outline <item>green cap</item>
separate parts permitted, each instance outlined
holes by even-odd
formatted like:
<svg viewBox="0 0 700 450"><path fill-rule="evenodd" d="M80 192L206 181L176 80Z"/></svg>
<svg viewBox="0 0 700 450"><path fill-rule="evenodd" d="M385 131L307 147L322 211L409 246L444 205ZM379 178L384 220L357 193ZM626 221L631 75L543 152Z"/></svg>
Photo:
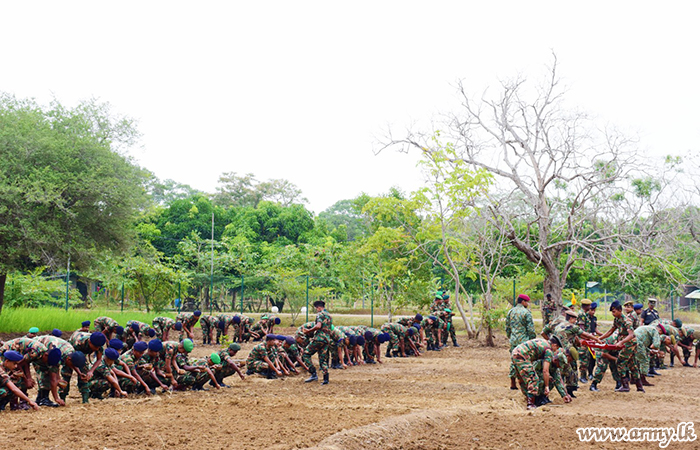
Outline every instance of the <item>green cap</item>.
<svg viewBox="0 0 700 450"><path fill-rule="evenodd" d="M27 331L30 333L39 333L39 331L40 331L38 327L32 327Z"/></svg>
<svg viewBox="0 0 700 450"><path fill-rule="evenodd" d="M219 355L215 352L210 355L210 357L211 361L215 364L219 364L221 363L221 359Z"/></svg>
<svg viewBox="0 0 700 450"><path fill-rule="evenodd" d="M438 299L442 299L442 295L443 295L442 291L437 291L435 295L435 298Z"/></svg>
<svg viewBox="0 0 700 450"><path fill-rule="evenodd" d="M182 344L186 352L188 352L188 353L192 351L194 347L194 344L192 340L188 339L184 339L182 342Z"/></svg>
<svg viewBox="0 0 700 450"><path fill-rule="evenodd" d="M238 343L232 343L228 346L228 350L233 351L238 351L242 348L241 347Z"/></svg>
<svg viewBox="0 0 700 450"><path fill-rule="evenodd" d="M444 312L445 310L445 312L450 313L452 312L450 308L445 308Z"/></svg>
<svg viewBox="0 0 700 450"><path fill-rule="evenodd" d="M573 303L572 302L568 302L568 303L564 305L564 306L568 308L572 308L573 307Z"/></svg>

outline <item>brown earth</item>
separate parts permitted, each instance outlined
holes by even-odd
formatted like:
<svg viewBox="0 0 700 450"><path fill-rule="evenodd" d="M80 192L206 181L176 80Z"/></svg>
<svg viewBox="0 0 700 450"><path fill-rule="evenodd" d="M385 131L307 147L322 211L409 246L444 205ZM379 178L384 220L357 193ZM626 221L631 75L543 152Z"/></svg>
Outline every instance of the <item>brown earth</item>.
<svg viewBox="0 0 700 450"><path fill-rule="evenodd" d="M0 449L160 449L173 448L216 449L243 448L296 449L310 447L328 449L480 449L659 448L657 443L580 443L574 430L580 426L675 427L679 422L700 421L700 370L680 367L663 371L646 393L614 393L611 377L606 376L598 393L589 392L585 384L572 404L564 405L556 393L552 395L554 405L527 412L522 395L508 388L508 352L503 338L498 339L499 348L486 348L474 343L437 352L429 352L422 357L387 359L383 365L367 365L331 371L331 385L303 384L304 375L278 380L268 380L253 376L242 381L236 376L227 379L232 388L202 392L183 392L125 399L92 400L89 405L82 406L74 388L66 408L44 408L40 411L0 412ZM690 443L672 443L668 448L700 448L700 441ZM202 356L214 348L197 346L194 356ZM253 345L245 344L241 353L245 355Z"/></svg>

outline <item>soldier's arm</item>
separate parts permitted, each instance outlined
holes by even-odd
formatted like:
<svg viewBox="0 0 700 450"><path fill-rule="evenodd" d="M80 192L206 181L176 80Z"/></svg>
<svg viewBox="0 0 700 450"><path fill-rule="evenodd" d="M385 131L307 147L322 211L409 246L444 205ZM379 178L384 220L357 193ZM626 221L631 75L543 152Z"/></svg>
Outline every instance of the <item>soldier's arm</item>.
<svg viewBox="0 0 700 450"><path fill-rule="evenodd" d="M534 339L536 336L536 334L534 326L534 322L531 314L527 314L524 318L525 323L525 327L528 338L529 339Z"/></svg>
<svg viewBox="0 0 700 450"><path fill-rule="evenodd" d="M264 360L268 365L268 367L275 371L278 376L281 376L282 374L283 373L279 371L268 357L266 354L263 358L264 358Z"/></svg>

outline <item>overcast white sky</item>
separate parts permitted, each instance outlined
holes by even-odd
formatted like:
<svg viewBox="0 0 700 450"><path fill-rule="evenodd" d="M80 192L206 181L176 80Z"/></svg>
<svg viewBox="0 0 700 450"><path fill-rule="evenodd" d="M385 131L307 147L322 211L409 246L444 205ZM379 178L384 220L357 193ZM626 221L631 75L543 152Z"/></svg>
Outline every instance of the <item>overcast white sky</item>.
<svg viewBox="0 0 700 450"><path fill-rule="evenodd" d="M388 124L400 129L453 106L456 80L461 79L476 94L517 73L539 78L551 60L551 50L557 52L560 73L569 89L569 102L639 136L641 147L655 154L678 154L699 148L700 66L698 55L700 6L695 2L477 2L455 1L253 2L231 1L184 2L134 1L106 2L5 2L0 3L0 43L0 90L46 102L54 96L67 105L92 97L111 103L116 111L138 119L144 147L131 152L138 162L162 179L169 178L212 193L222 172L254 173L258 179L286 178L302 188L312 210L319 212L341 199L352 198L362 191L377 195L396 185L409 192L419 186L422 178L415 166L417 156L386 152L374 157L371 144Z"/></svg>

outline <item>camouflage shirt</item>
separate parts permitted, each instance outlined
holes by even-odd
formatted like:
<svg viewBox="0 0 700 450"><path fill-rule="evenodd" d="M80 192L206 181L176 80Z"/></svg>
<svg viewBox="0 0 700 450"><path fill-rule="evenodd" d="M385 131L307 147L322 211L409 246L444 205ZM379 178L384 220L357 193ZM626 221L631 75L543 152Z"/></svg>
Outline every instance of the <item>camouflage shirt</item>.
<svg viewBox="0 0 700 450"><path fill-rule="evenodd" d="M512 353L513 358L528 360L532 362L539 360L542 360L551 363L554 357L554 354L548 341L539 338L530 340L516 346Z"/></svg>
<svg viewBox="0 0 700 450"><path fill-rule="evenodd" d="M118 326L118 322L111 318L106 316L102 316L95 319L93 323L96 330L100 331L108 329L113 329Z"/></svg>
<svg viewBox="0 0 700 450"><path fill-rule="evenodd" d="M274 361L276 354L276 350L272 347L267 347L265 343L259 343L251 350L247 358L247 364L250 365L255 361L260 361L264 362L265 355L271 360L269 361Z"/></svg>
<svg viewBox="0 0 700 450"><path fill-rule="evenodd" d="M510 341L512 347L516 346L524 342L535 338L534 323L530 311L521 304L518 304L509 311L506 320L506 334Z"/></svg>
<svg viewBox="0 0 700 450"><path fill-rule="evenodd" d="M61 361L64 365L66 360L75 350L73 346L67 341L51 335L43 335L35 339L45 345L48 352L54 348L58 348L61 352ZM42 369L46 369L50 372L59 372L59 365L53 366L48 366L48 363L45 368L42 363L38 364Z"/></svg>
<svg viewBox="0 0 700 450"><path fill-rule="evenodd" d="M191 328L196 324L199 319L194 313L188 312L180 312L176 317L176 321L183 323L183 328L187 327Z"/></svg>
<svg viewBox="0 0 700 450"><path fill-rule="evenodd" d="M615 327L618 332L618 342L622 340L634 332L633 326L631 318L627 316L624 313L619 317L614 318L613 323L613 327ZM635 340L633 338L632 342Z"/></svg>
<svg viewBox="0 0 700 450"><path fill-rule="evenodd" d="M159 326L162 331L168 331L172 329L176 322L172 319L167 317L159 316L153 319L152 323L154 328Z"/></svg>
<svg viewBox="0 0 700 450"><path fill-rule="evenodd" d="M655 326L648 325L650 326L642 326L637 328L634 332L638 345L641 345L647 348L652 348L658 350L661 348L660 334Z"/></svg>
<svg viewBox="0 0 700 450"><path fill-rule="evenodd" d="M5 351L9 350L13 350L24 355L23 361L32 362L39 360L42 356L48 352L47 347L39 341L34 338L21 337L7 341L6 341L0 349L0 354L4 354Z"/></svg>
<svg viewBox="0 0 700 450"><path fill-rule="evenodd" d="M583 331L578 325L565 321L563 322L558 324L555 328L553 334L557 336L560 340L564 348L568 348L574 344L575 339L583 333Z"/></svg>
<svg viewBox="0 0 700 450"><path fill-rule="evenodd" d="M91 349L89 345L91 333L79 332L74 333L69 342L72 344L75 350L84 353L86 356L95 352ZM98 353L102 352L102 348L98 349Z"/></svg>

